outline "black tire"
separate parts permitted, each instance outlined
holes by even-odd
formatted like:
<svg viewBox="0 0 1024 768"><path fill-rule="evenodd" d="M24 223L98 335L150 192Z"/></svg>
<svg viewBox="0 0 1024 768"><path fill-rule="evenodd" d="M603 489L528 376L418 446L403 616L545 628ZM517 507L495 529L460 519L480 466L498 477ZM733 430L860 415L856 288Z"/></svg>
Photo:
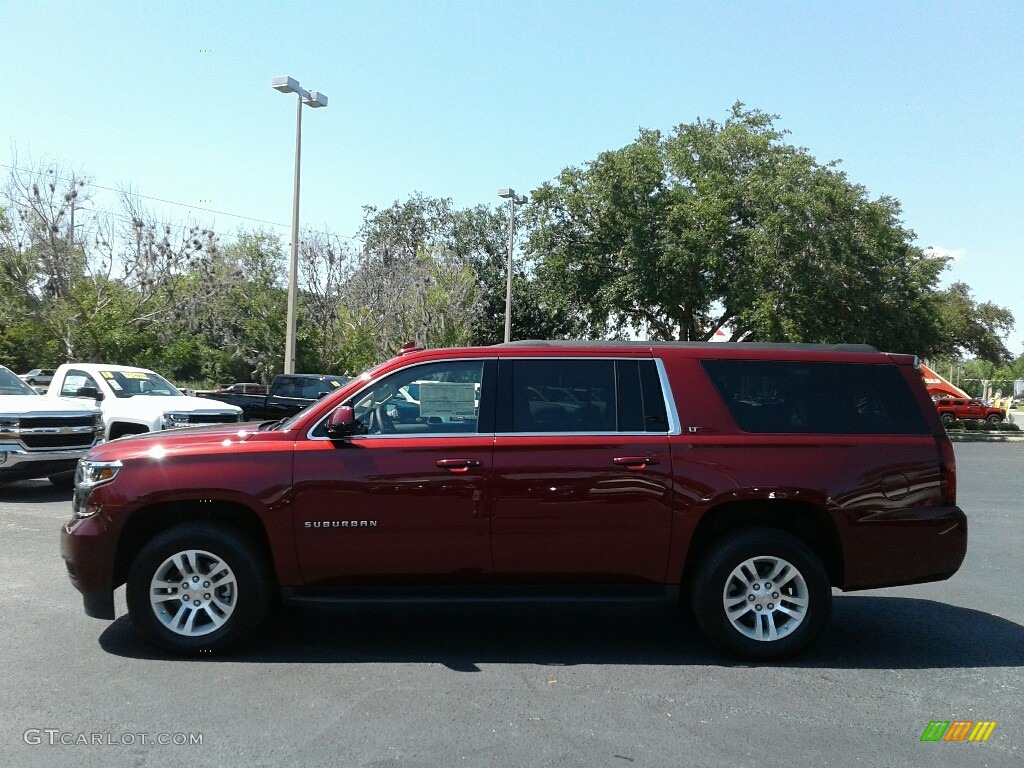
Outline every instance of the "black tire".
<svg viewBox="0 0 1024 768"><path fill-rule="evenodd" d="M166 651L177 654L196 654L222 651L243 641L256 629L268 610L271 592L268 570L256 546L239 530L218 522L185 523L167 530L148 542L137 555L128 574L126 595L130 618L147 641ZM158 588L168 599L154 604L149 598ZM165 588L153 586L158 577L169 585Z"/></svg>
<svg viewBox="0 0 1024 768"><path fill-rule="evenodd" d="M956 420L955 416L949 412L941 414L941 418L944 425L948 427L952 425Z"/></svg>
<svg viewBox="0 0 1024 768"><path fill-rule="evenodd" d="M985 420L989 425L993 426L997 426L1003 421L1003 417L999 415L995 414L990 414Z"/></svg>
<svg viewBox="0 0 1024 768"><path fill-rule="evenodd" d="M801 540L784 532L767 528L756 528L738 532L715 541L701 561L691 584L691 606L698 625L712 642L741 657L762 661L780 660L793 656L813 641L825 626L831 607L831 588L827 573L819 557ZM782 582L773 583L768 579L781 575ZM727 611L727 603L735 608L732 617Z"/></svg>
<svg viewBox="0 0 1024 768"><path fill-rule="evenodd" d="M57 488L66 490L74 488L75 470L64 472L48 476L49 482Z"/></svg>

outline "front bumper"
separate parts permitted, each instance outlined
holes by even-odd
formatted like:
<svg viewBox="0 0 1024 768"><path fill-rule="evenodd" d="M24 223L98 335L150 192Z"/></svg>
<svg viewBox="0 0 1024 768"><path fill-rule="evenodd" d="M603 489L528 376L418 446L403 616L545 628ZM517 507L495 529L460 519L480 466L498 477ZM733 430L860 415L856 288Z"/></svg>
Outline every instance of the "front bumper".
<svg viewBox="0 0 1024 768"><path fill-rule="evenodd" d="M79 459L85 455L91 446L74 449L46 450L26 450L18 444L0 444L0 481L8 481L43 477L74 470Z"/></svg>
<svg viewBox="0 0 1024 768"><path fill-rule="evenodd" d="M111 620L115 618L113 591L116 586L113 582L114 565L116 553L116 532L111 530L109 519L101 513L89 518L72 520L62 526L60 537L61 554L73 586L82 593L85 613L90 617Z"/></svg>

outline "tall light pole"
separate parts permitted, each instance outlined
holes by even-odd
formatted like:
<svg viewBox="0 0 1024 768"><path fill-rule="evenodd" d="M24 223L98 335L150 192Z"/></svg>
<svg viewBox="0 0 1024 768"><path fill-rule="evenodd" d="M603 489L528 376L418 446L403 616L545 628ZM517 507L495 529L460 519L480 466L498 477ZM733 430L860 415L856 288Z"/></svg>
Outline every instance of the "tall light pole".
<svg viewBox="0 0 1024 768"><path fill-rule="evenodd" d="M290 259L285 358L284 363L284 373L295 373L297 305L298 241L300 182L301 150L301 120L303 103L314 108L327 106L328 97L320 92L303 90L297 80L287 76L272 78L272 88L283 93L297 93L295 160L293 201L291 253Z"/></svg>
<svg viewBox="0 0 1024 768"><path fill-rule="evenodd" d="M505 325L504 341L507 343L511 341L512 284L513 280L513 257L515 222L515 204L524 205L528 199L526 195L516 195L515 190L510 188L499 188L498 196L509 200L509 232L507 278Z"/></svg>

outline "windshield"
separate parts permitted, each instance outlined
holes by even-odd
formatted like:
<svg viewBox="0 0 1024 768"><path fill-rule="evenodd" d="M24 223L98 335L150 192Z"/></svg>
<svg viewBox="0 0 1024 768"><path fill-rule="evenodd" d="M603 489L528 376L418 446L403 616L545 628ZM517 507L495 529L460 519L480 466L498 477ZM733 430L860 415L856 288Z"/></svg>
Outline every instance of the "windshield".
<svg viewBox="0 0 1024 768"><path fill-rule="evenodd" d="M7 368L0 366L0 395L37 395L39 394Z"/></svg>
<svg viewBox="0 0 1024 768"><path fill-rule="evenodd" d="M175 388L172 384L156 373L144 371L121 371L101 370L100 374L117 398L127 398L140 395L153 396L178 396L182 393Z"/></svg>

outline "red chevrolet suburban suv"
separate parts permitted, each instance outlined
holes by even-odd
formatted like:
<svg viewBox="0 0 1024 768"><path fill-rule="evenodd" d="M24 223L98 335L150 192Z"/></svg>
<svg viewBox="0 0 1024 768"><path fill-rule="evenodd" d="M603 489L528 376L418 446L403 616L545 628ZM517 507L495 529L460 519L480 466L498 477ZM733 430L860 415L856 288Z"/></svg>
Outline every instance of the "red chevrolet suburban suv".
<svg viewBox="0 0 1024 768"><path fill-rule="evenodd" d="M113 590L124 583L129 614L143 636L168 652L193 653L232 646L254 632L277 593L286 601L661 598L688 603L706 636L734 654L767 660L790 657L817 637L829 615L832 589L854 590L947 579L958 570L966 553L967 521L957 504L953 450L911 355L885 354L865 346L588 342L517 342L481 348L413 350L378 366L286 421L163 432L120 439L93 448L79 465L72 514L62 531L61 552L89 616L114 619ZM417 382L415 403L403 395Z"/></svg>

